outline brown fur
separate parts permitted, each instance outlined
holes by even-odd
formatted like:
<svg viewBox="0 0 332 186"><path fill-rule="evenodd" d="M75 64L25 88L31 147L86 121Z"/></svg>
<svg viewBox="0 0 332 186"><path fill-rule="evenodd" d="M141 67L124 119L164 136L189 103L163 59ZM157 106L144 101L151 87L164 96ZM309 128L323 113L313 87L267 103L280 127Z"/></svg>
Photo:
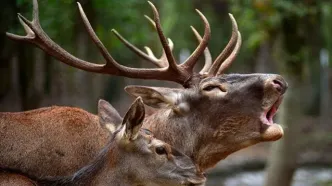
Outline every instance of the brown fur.
<svg viewBox="0 0 332 186"><path fill-rule="evenodd" d="M119 186L140 185L176 186L185 185L200 185L204 184L206 179L196 167L193 161L188 157L167 144L153 137L151 133L149 135L145 130L140 130L143 123L145 112L142 100L139 97L132 105L123 120L122 124L118 130L114 132L107 144L99 154L95 160L71 176L64 177L42 178L37 178L29 172L23 173L40 186L84 186L94 186L115 185ZM31 181L18 175L14 175L9 180L18 182L24 179L24 181ZM7 171L14 171L10 169L4 169ZM157 148L162 150L157 152Z"/></svg>
<svg viewBox="0 0 332 186"><path fill-rule="evenodd" d="M193 158L194 160L203 171L214 166L221 160L225 158L230 154L241 149L260 142L278 140L282 135L282 129L277 125L266 125L260 118L263 113L273 105L280 96L284 93L287 88L287 84L281 76L269 74L230 74L217 77L212 77L204 78L199 81L192 87L185 89L175 89L155 87L150 87L130 86L126 88L127 92L135 96L141 96L146 104L159 109L152 115L147 117L143 127L150 129L157 137L180 149L186 154ZM214 88L208 91L204 90L205 85L213 85L213 87L225 87L226 90L222 91L218 88ZM283 87L277 89L273 81L280 81Z"/></svg>
<svg viewBox="0 0 332 186"><path fill-rule="evenodd" d="M81 109L68 107L48 107L27 112L11 113L0 113L0 167L8 167L30 173L37 176L44 176L67 175L74 172L89 162L100 150L105 144L109 136L109 132L98 124L98 117Z"/></svg>
<svg viewBox="0 0 332 186"><path fill-rule="evenodd" d="M17 174L9 173L5 172L1 172L0 175L0 186L35 186L35 183L30 179L24 176Z"/></svg>

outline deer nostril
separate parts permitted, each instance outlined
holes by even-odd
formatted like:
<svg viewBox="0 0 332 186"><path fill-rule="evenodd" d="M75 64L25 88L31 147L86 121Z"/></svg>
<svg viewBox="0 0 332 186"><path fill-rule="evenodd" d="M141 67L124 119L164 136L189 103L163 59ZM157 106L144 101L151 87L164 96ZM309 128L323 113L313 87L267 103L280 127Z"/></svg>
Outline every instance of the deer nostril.
<svg viewBox="0 0 332 186"><path fill-rule="evenodd" d="M272 81L273 86L278 90L276 91L283 92L284 92L285 88L286 88L283 82L277 79L276 79Z"/></svg>

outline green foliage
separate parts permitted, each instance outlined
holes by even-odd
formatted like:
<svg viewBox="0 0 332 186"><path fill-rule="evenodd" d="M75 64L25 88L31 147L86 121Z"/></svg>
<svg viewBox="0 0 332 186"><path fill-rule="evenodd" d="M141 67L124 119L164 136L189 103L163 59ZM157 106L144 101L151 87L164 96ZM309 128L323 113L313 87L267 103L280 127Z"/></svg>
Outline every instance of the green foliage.
<svg viewBox="0 0 332 186"><path fill-rule="evenodd" d="M238 22L243 37L243 46L241 50L239 61L246 61L251 59L264 41L276 39L277 33L283 27L282 22L285 18L294 17L301 19L313 17L321 12L323 21L322 28L327 47L332 50L331 26L332 16L332 4L328 1L322 1L318 7L316 3L309 4L305 1L287 0L256 0L248 1L234 0L228 2L230 10L234 15ZM145 14L153 17L151 9L146 1L128 0L124 1L114 0L93 0L91 3L95 13L93 16L94 27L98 35L107 47L113 51L112 54L117 58L122 58L126 61L134 61L131 59L137 59L134 54L124 47L118 39L111 33L111 29L116 29L128 40L140 48L146 45L151 47L157 55L161 55L161 49L156 32L149 23L143 16ZM189 1L157 1L153 1L159 10L161 15L161 22L166 36L171 38L175 45L175 52L176 57L181 48L188 48L193 51L197 43L189 26L192 25L203 35L203 24L194 9L199 8L206 16L209 19L212 31L212 37L209 46L213 56L216 56L226 44L229 38L231 25L226 13L222 13L214 11L213 3L208 3ZM50 37L57 41L60 45L72 50L75 25L82 24L78 17L76 1L72 0L39 0L41 23L44 29ZM16 0L16 3L21 13L29 18L32 10L32 0ZM19 27L9 31L23 34L23 29ZM302 56L303 52L296 54L289 54L293 58ZM301 26L297 32L300 34L305 27Z"/></svg>
<svg viewBox="0 0 332 186"><path fill-rule="evenodd" d="M332 20L331 11L331 2L327 1L322 1L318 2L312 1L282 0L275 1L271 0L260 0L244 1L236 0L234 1L230 1L231 9L238 21L241 32L244 36L244 46L247 51L247 56L253 56L262 43L268 40L272 43L281 39L283 43L277 42L279 58L283 61L287 62L287 71L293 74L301 75L303 72L303 62L317 63L318 59L318 55L314 60L312 56L308 57L308 54L320 46L314 45L313 44L309 34L316 34L316 43L321 40L320 35L319 26L322 25L326 43L331 52L332 41L331 34L332 27L330 23ZM321 24L320 19L321 12L325 23Z"/></svg>

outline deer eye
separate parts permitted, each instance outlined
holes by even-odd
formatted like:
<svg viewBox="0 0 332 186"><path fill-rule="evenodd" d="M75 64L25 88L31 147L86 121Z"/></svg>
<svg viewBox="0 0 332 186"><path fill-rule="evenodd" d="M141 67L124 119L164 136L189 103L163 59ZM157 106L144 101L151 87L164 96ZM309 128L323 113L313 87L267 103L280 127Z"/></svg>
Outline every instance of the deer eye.
<svg viewBox="0 0 332 186"><path fill-rule="evenodd" d="M217 89L218 89L223 92L226 92L226 89L221 86L215 85L209 85L203 88L204 91L211 91Z"/></svg>
<svg viewBox="0 0 332 186"><path fill-rule="evenodd" d="M167 154L166 149L164 147L160 146L161 147L156 147L155 152L156 150L156 153L160 155Z"/></svg>
<svg viewBox="0 0 332 186"><path fill-rule="evenodd" d="M206 86L208 87L204 87L203 90L206 91L210 91L216 88L219 88L216 86Z"/></svg>

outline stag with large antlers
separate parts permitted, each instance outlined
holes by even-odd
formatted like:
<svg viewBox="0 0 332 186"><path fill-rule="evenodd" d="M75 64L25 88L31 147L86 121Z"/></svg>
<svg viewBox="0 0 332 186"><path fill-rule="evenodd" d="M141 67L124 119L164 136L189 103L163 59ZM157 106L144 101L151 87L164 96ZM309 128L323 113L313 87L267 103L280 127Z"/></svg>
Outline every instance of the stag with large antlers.
<svg viewBox="0 0 332 186"><path fill-rule="evenodd" d="M76 68L88 71L132 78L166 80L181 84L184 88L169 88L132 86L126 87L126 91L135 96L141 96L145 104L159 109L155 113L146 118L143 127L151 130L157 137L182 150L196 162L202 171L212 167L233 152L260 142L277 140L283 136L283 129L272 121L287 87L287 83L281 76L272 74L223 74L235 59L241 44L241 36L235 19L230 14L233 30L231 39L225 48L213 62L207 47L207 43L210 38L210 27L207 20L202 13L198 12L205 25L205 32L203 37L192 27L199 44L196 49L185 62L177 64L172 53L173 43L165 37L162 30L158 12L154 5L149 2L154 14L154 19L149 19L157 31L164 50L162 57L158 60L148 47L146 54L127 41L114 30L115 35L127 46L142 58L155 64L160 68L144 69L138 69L122 66L115 61L98 38L92 28L80 5L79 9L85 28L104 57L106 61L105 65L94 64L77 58L67 52L48 37L39 24L37 0L33 0L34 8L33 21L29 21L19 14L19 18L27 33L27 37L8 34L11 39L32 43L60 61ZM205 65L199 73L193 71L194 66L201 55L205 55ZM36 172L41 167L31 167L23 162L22 167ZM11 158L9 157L2 161L0 165L9 162ZM92 122L88 125L97 125L97 122ZM43 164L46 169L48 164ZM54 149L46 149L50 152ZM24 121L20 121L24 126Z"/></svg>

